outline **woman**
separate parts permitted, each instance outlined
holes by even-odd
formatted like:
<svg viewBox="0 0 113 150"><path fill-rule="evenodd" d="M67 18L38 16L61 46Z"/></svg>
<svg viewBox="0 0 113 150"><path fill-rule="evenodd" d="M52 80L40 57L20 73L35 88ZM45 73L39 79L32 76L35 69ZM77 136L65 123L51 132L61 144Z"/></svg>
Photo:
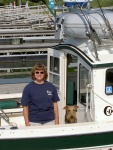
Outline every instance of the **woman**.
<svg viewBox="0 0 113 150"><path fill-rule="evenodd" d="M25 123L26 126L35 125L40 125L55 124L59 124L59 120L58 107L57 101L59 101L59 99L56 88L55 87L53 84L47 81L46 81L48 76L47 71L44 65L42 64L36 64L32 69L31 74L33 81L31 82L24 88L22 96L21 103L23 107L23 112Z"/></svg>

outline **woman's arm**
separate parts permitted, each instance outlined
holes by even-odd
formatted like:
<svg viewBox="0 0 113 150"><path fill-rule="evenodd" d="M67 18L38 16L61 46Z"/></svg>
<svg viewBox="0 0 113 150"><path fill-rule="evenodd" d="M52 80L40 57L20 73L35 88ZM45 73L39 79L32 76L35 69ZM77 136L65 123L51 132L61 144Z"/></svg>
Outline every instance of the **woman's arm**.
<svg viewBox="0 0 113 150"><path fill-rule="evenodd" d="M58 107L58 103L57 102L53 102L54 109L55 119L55 124L59 124L59 116Z"/></svg>
<svg viewBox="0 0 113 150"><path fill-rule="evenodd" d="M28 106L23 106L23 112L25 124L26 126L30 126L29 120L28 117Z"/></svg>

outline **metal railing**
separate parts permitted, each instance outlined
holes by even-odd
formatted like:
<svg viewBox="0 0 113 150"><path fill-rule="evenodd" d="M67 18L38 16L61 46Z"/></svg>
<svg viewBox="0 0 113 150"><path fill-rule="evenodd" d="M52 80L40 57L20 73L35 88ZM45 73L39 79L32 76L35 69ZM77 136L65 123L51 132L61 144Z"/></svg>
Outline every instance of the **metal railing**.
<svg viewBox="0 0 113 150"><path fill-rule="evenodd" d="M4 20L4 24L9 25L14 25L25 24L30 25L31 28L37 25L38 26L47 26L44 24L48 24L49 21L54 22L54 18L50 11L48 9L46 5L39 5L35 6L30 6L26 8L27 7L23 7L17 6L14 8L13 8L9 6L5 7L4 9L0 9L0 22L2 22L2 25Z"/></svg>

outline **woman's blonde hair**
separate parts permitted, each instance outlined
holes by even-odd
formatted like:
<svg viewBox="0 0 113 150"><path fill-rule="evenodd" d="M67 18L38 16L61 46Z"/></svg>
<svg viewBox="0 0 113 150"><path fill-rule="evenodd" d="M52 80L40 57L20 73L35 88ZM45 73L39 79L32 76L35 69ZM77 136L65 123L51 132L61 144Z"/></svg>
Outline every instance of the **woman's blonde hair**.
<svg viewBox="0 0 113 150"><path fill-rule="evenodd" d="M39 63L40 64L35 64L31 71L31 76L33 80L37 79L35 77L35 71L38 70L43 70L44 72L44 79L43 77L44 81L47 80L48 76L47 70L45 66L43 64Z"/></svg>

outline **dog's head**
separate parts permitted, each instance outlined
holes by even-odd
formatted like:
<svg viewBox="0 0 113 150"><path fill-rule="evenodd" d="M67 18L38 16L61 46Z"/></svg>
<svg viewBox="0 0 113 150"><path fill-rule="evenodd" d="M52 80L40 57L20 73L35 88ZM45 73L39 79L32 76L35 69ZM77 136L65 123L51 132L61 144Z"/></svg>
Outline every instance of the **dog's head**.
<svg viewBox="0 0 113 150"><path fill-rule="evenodd" d="M67 110L66 111L66 118L65 118L67 123L72 123L76 122L77 118L76 119L76 114L78 107L77 105L71 106L66 105L63 109Z"/></svg>

